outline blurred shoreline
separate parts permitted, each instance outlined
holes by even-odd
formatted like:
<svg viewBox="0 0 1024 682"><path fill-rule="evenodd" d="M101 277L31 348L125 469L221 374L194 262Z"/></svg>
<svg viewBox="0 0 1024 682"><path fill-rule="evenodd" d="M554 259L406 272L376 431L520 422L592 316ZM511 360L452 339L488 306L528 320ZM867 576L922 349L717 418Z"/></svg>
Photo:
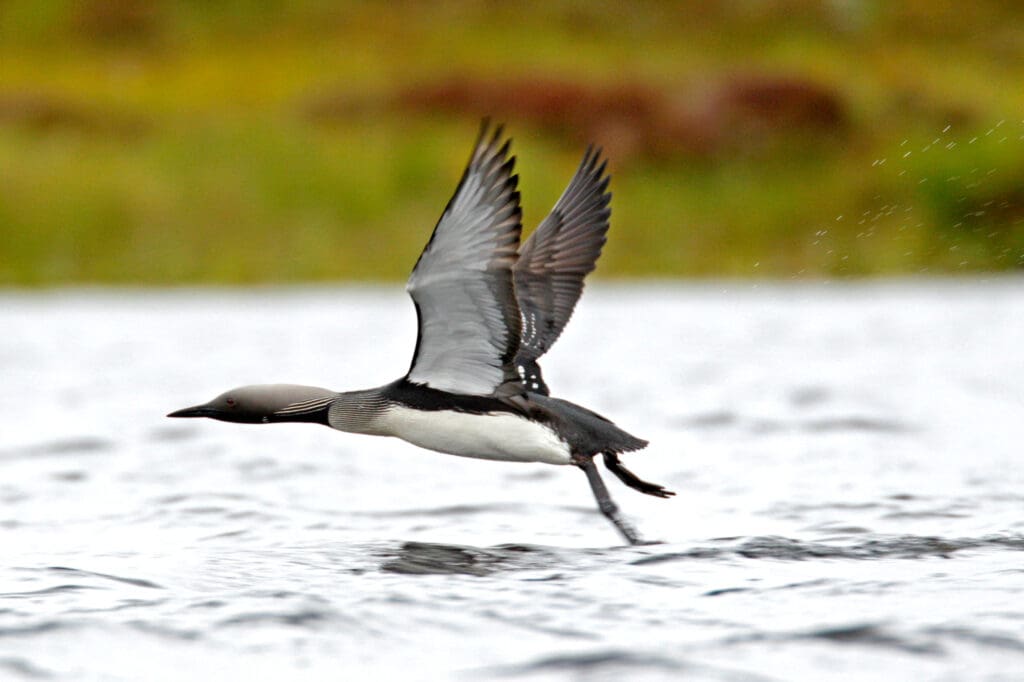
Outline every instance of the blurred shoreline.
<svg viewBox="0 0 1024 682"><path fill-rule="evenodd" d="M588 142L605 147L613 175L612 230L598 277L801 279L957 275L1024 269L1024 9L994 1L954 7L936 3L815 2L811 1L607 4L548 2L513 6L466 0L443 5L298 2L278 5L244 0L228 6L127 0L7 1L0 12L0 286L231 284L403 280L455 186L481 116L505 122L515 142L527 233L558 198Z"/></svg>

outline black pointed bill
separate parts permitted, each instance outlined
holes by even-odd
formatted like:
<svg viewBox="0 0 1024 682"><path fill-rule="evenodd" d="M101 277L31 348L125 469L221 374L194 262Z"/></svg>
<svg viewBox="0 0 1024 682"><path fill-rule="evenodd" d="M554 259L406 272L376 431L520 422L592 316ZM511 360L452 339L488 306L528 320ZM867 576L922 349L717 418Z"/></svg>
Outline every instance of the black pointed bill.
<svg viewBox="0 0 1024 682"><path fill-rule="evenodd" d="M217 410L205 405L200 405L177 410L166 415L167 417L178 418L213 417L217 414Z"/></svg>

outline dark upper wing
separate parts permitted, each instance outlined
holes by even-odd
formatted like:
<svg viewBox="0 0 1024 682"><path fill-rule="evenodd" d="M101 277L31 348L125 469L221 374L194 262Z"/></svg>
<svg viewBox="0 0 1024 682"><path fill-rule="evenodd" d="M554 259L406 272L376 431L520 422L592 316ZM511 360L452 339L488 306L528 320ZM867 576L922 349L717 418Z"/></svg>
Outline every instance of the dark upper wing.
<svg viewBox="0 0 1024 682"><path fill-rule="evenodd" d="M517 179L513 174L514 157L507 159L510 141L500 142L502 127L491 133L485 120L465 173L406 284L417 310L419 335L407 380L449 392L476 395L491 395L502 383L519 380L511 362L519 346L520 315L515 296L512 269L516 261L521 231L521 215Z"/></svg>
<svg viewBox="0 0 1024 682"><path fill-rule="evenodd" d="M606 162L602 161L600 149L588 148L578 169L567 188L550 213L521 248L519 260L514 269L516 292L522 316L522 336L514 364L523 382L530 390L548 395L548 391L536 361L556 342L569 320L583 289L585 276L593 270L605 242L609 223L611 194L607 190L610 178L605 174Z"/></svg>

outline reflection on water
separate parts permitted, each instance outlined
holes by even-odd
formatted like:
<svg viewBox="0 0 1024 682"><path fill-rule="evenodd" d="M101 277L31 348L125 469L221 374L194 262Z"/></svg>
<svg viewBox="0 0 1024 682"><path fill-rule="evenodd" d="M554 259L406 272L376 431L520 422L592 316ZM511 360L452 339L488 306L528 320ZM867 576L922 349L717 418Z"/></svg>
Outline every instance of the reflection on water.
<svg viewBox="0 0 1024 682"><path fill-rule="evenodd" d="M594 288L544 367L555 393L597 409L653 444L627 458L631 470L680 492L671 502L638 495L612 481L614 497L654 545L626 548L594 508L583 474L573 468L490 463L436 455L393 440L357 437L307 425L174 424L161 415L232 385L286 380L345 389L382 384L404 372L413 341L414 315L400 290L326 290L11 293L0 296L0 415L0 529L6 560L0 570L0 679L205 679L224 674L255 680L380 676L516 679L1013 679L1023 667L1024 470L1019 465L1024 413L1024 282L992 283Z"/></svg>
<svg viewBox="0 0 1024 682"><path fill-rule="evenodd" d="M507 545L484 549L472 547L416 542L406 542L382 565L380 570L405 574L458 574L484 576L503 571L540 567L543 563L550 565L557 561L557 557L538 548L519 545Z"/></svg>

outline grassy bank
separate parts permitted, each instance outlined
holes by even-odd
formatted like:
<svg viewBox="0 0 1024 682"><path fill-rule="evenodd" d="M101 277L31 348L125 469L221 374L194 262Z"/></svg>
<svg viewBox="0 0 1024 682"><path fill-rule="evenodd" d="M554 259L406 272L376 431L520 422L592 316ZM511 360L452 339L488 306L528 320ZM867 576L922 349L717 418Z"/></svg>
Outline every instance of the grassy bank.
<svg viewBox="0 0 1024 682"><path fill-rule="evenodd" d="M614 174L613 234L599 271L602 276L815 276L998 271L1024 268L1024 16L1007 3L979 3L966 10L937 3L842 3L643 3L627 11L614 4L460 2L438 7L366 4L237 2L211 9L203 3L9 2L0 5L0 284L242 282L404 278L455 184L482 114L506 121L516 140L527 224L536 224L572 174L586 138L607 146Z"/></svg>

